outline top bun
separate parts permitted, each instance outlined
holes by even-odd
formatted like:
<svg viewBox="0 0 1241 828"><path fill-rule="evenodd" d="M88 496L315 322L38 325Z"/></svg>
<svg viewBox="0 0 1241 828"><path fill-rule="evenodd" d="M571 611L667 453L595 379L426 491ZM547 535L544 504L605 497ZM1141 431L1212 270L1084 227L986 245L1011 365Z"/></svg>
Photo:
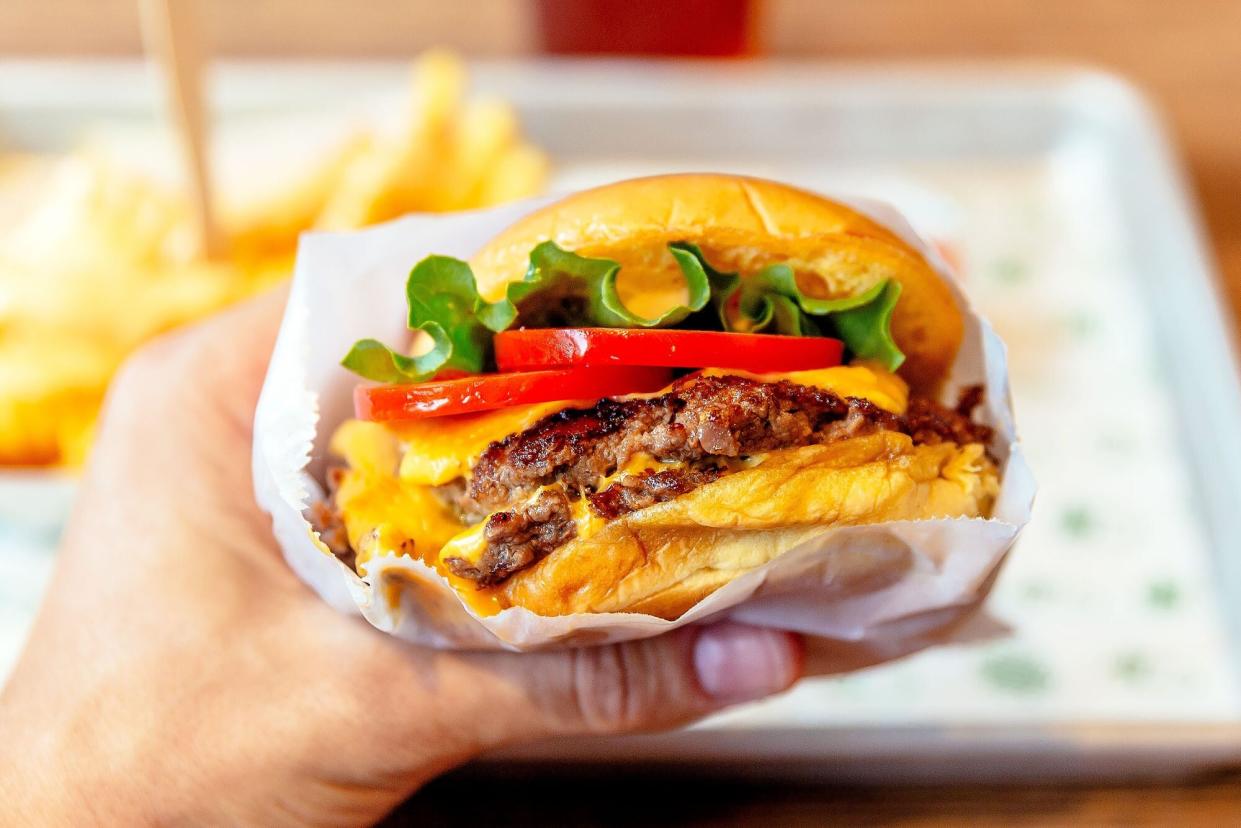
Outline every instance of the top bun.
<svg viewBox="0 0 1241 828"><path fill-rule="evenodd" d="M627 180L577 193L523 217L484 246L470 261L483 296L498 299L507 283L524 278L530 251L547 239L581 255L607 257L622 264L617 287L623 302L636 313L653 316L684 299L683 277L666 244L675 241L695 242L716 269L750 275L777 261L792 266L804 293L829 298L855 295L890 277L900 283L903 291L892 318L892 336L907 358L899 373L915 388L930 392L940 383L956 355L963 335L963 316L950 289L919 252L886 227L847 206L806 191L772 181L724 174L677 174Z"/></svg>

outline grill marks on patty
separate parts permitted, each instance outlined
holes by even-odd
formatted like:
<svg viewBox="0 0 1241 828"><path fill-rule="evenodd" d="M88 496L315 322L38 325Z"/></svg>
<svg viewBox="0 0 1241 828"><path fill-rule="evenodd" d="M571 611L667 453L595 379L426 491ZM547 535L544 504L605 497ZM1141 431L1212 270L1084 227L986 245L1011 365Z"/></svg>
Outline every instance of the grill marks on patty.
<svg viewBox="0 0 1241 828"><path fill-rule="evenodd" d="M465 511L485 514L552 482L559 482L572 494L589 490L636 455L645 454L662 460L691 462L712 456L732 457L806 442L820 428L846 419L853 408L860 411L854 426L865 429L865 424L893 417L864 400L848 401L828 392L787 382L764 383L737 376L687 377L663 395L644 399L602 400L591 408L558 412L527 430L490 445L476 463L463 505Z"/></svg>
<svg viewBox="0 0 1241 828"><path fill-rule="evenodd" d="M909 434L915 443L924 444L928 443L953 442L963 445L972 442L988 443L991 436L991 428L974 423L971 419L972 412L982 401L982 386L971 386L962 390L956 408L949 409L931 399L923 398L914 398L910 400L906 413L902 418L903 431Z"/></svg>
<svg viewBox="0 0 1241 828"><path fill-rule="evenodd" d="M734 458L765 451L823 443L890 429L910 434L916 442L988 442L990 430L969 421L970 414L978 399L976 391L955 411L928 400L914 400L906 417L897 416L864 399L839 396L827 390L782 381L769 383L738 376L687 376L666 393L646 399L602 400L590 409L564 410L521 432L489 446L474 465L471 482L453 500L465 516L478 518L525 498L541 487L559 482L570 495L593 492L599 482L638 454L693 465L710 458ZM671 491L671 478L660 478L644 488ZM629 496L616 494L617 501L625 502Z"/></svg>
<svg viewBox="0 0 1241 828"><path fill-rule="evenodd" d="M576 525L573 520L569 500L561 489L543 490L532 502L508 511L497 512L488 518L483 531L487 546L477 565L458 557L449 557L444 563L457 575L477 582L480 588L495 585L515 572L532 564L576 536Z"/></svg>
<svg viewBox="0 0 1241 828"><path fill-rule="evenodd" d="M612 519L677 497L714 480L726 473L726 469L715 466L701 468L670 469L658 471L648 469L638 474L624 475L614 483L598 492L586 495L591 508L597 515L606 519Z"/></svg>

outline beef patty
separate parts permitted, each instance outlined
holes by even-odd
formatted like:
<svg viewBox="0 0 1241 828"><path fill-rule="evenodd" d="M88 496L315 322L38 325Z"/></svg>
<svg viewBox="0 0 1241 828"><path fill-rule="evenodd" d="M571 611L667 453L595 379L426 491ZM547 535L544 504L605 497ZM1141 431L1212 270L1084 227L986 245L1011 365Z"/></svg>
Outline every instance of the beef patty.
<svg viewBox="0 0 1241 828"><path fill-rule="evenodd" d="M627 474L600 491L587 496L591 510L603 518L610 519L662 502L668 501L716 479L726 473L726 469L712 464L701 467L691 467L668 469L657 471L649 469L637 474Z"/></svg>
<svg viewBox="0 0 1241 828"><path fill-rule="evenodd" d="M576 536L576 525L573 521L569 501L563 490L548 489L541 492L532 502L510 510L497 512L488 518L483 530L486 547L478 563L473 564L459 557L446 558L445 564L457 575L477 582L480 588L499 583L515 572L535 562Z"/></svg>
<svg viewBox="0 0 1241 828"><path fill-rule="evenodd" d="M454 573L486 587L498 584L577 536L570 498L584 497L593 513L607 520L681 496L727 473L726 461L766 451L826 443L886 430L909 434L915 443L989 443L992 430L970 419L981 398L981 387L966 388L954 409L925 398L912 398L904 415L895 415L863 399L784 381L770 383L739 376L687 376L658 396L623 400L603 399L590 408L564 410L487 447L474 465L471 479L440 487L440 494L468 521L487 520L482 533L487 547L476 563L457 558L444 561ZM602 482L639 454L679 464L676 468L622 475L604 486Z"/></svg>
<svg viewBox="0 0 1241 828"><path fill-rule="evenodd" d="M713 458L734 458L771 450L826 443L888 429L910 434L916 442L989 442L990 429L972 422L969 415L980 400L979 391L967 390L957 409L949 409L929 399L914 399L903 417L888 412L865 399L839 396L831 391L784 381L768 383L739 376L688 376L657 397L623 400L602 400L591 408L564 410L545 419L526 430L490 445L475 463L469 485L454 492L455 505L468 517L478 518L527 497L540 487L559 482L570 495L594 492L600 479L612 474L639 453L663 460L693 464ZM656 487L671 481L658 477L651 482Z"/></svg>

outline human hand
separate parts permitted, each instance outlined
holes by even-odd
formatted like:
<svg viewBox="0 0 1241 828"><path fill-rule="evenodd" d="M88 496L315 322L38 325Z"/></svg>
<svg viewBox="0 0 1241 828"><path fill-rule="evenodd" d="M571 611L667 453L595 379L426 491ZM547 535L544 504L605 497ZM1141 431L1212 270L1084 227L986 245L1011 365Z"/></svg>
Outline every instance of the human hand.
<svg viewBox="0 0 1241 828"><path fill-rule="evenodd" d="M433 776L492 747L557 735L628 732L673 727L728 705L786 689L801 672L801 641L789 634L725 623L631 643L542 654L440 652L414 647L328 608L287 567L251 494L250 447L254 408L284 300L280 291L148 347L129 363L112 387L95 447L45 601L22 659L0 697L0 823L35 820L42 824L184 822L352 824L375 821Z"/></svg>

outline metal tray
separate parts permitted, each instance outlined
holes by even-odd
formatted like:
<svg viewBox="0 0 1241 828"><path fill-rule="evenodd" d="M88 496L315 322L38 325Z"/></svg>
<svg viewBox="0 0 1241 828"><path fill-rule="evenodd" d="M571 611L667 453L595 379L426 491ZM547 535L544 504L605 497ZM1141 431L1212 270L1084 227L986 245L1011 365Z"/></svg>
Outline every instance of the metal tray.
<svg viewBox="0 0 1241 828"><path fill-rule="evenodd" d="M475 86L513 99L528 130L557 160L557 186L568 188L626 175L681 169L719 169L773 176L814 188L886 198L907 212L916 227L958 252L969 292L1009 342L1017 411L1042 490L1033 523L998 581L989 612L965 641L843 677L813 679L781 698L726 713L688 731L658 736L554 742L497 757L543 762L688 760L733 771L867 779L1166 777L1241 763L1241 601L1241 436L1241 391L1223 307L1179 167L1142 97L1118 78L1073 68L1001 65L857 67L816 64L663 64L544 62L477 66ZM34 147L60 148L101 119L124 133L149 123L152 101L135 65L0 64L0 137ZM215 85L225 140L275 117L337 117L363 108L383 114L402 93L407 68L400 65L237 65L221 67ZM7 568L0 623L33 605L45 566ZM31 561L46 560L54 533L47 523L22 540ZM21 481L7 480L6 490L33 491ZM9 514L0 527L21 533Z"/></svg>

